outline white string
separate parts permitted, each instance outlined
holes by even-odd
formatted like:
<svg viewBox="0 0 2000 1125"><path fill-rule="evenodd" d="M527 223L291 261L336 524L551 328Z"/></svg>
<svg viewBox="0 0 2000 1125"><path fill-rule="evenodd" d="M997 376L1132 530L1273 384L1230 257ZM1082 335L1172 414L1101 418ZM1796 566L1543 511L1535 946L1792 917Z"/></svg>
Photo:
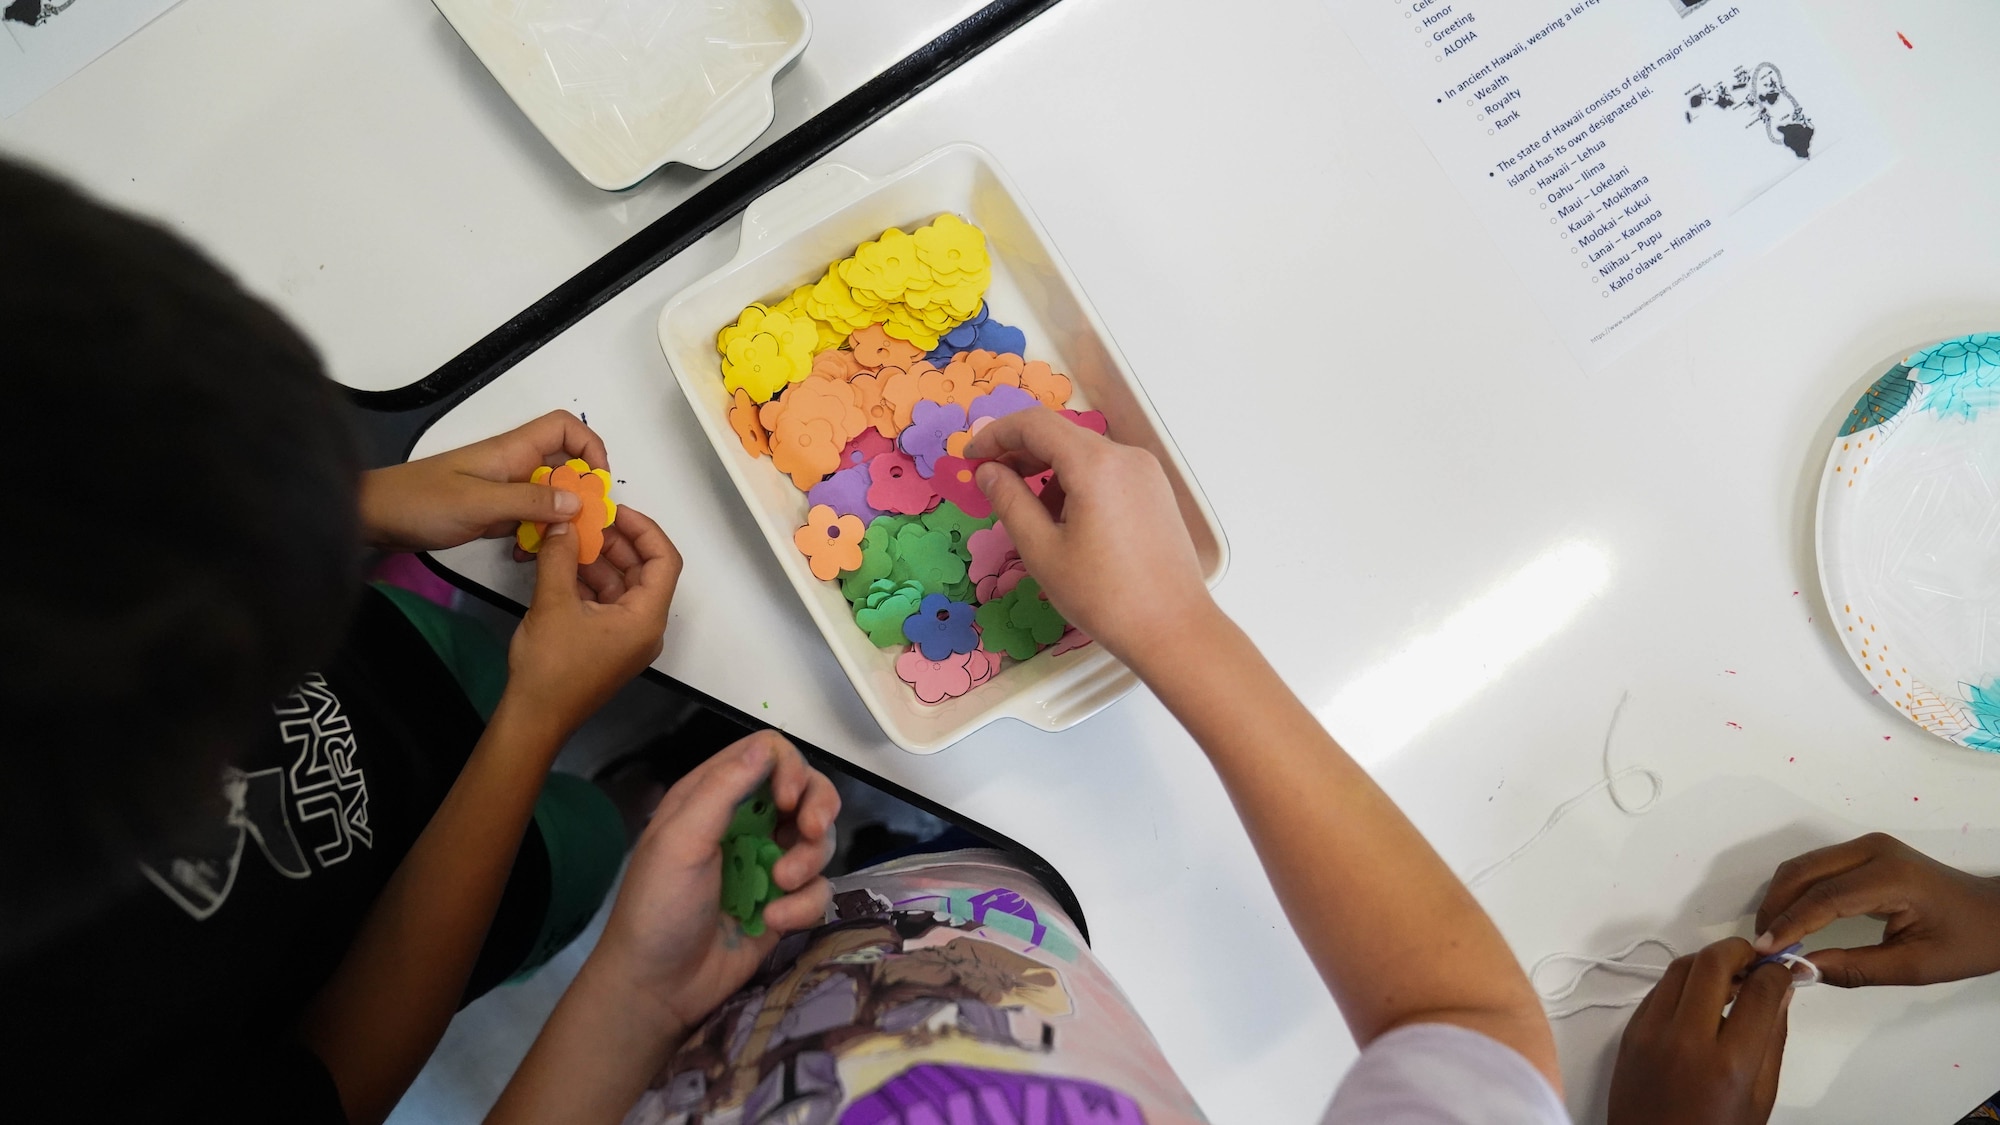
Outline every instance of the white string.
<svg viewBox="0 0 2000 1125"><path fill-rule="evenodd" d="M1575 993L1594 968L1657 980L1664 972L1667 966L1629 962L1625 960L1647 945L1656 946L1666 952L1668 962L1680 955L1671 944L1659 938L1643 937L1606 958L1564 951L1551 953L1536 962L1528 974L1531 986L1535 987L1545 1006L1567 999ZM1566 984L1552 991L1544 991L1537 982L1542 970L1552 963L1565 960L1581 962L1585 965ZM1640 995L1627 998L1589 1001L1564 1008L1546 1011L1549 1019L1562 1019L1586 1010L1601 1008L1616 1009L1636 1006L1644 997Z"/></svg>
<svg viewBox="0 0 2000 1125"><path fill-rule="evenodd" d="M1497 873L1519 859L1551 832L1574 808L1601 790L1606 791L1614 805L1623 813L1636 816L1648 812L1664 794L1664 782L1660 774L1647 768L1633 766L1614 771L1611 762L1611 747L1618 721L1629 695L1628 691L1622 694L1615 708L1603 742L1602 755L1603 778L1586 789L1556 806L1539 830L1508 854L1473 873L1464 881L1469 889L1476 889ZM1649 783L1650 790L1645 800L1629 805L1619 793L1618 782L1633 776L1642 777Z"/></svg>
<svg viewBox="0 0 2000 1125"><path fill-rule="evenodd" d="M1619 1009L1636 1006L1644 996L1588 1001L1558 1009L1548 1009L1547 1005L1568 999L1575 993L1592 970L1599 969L1657 980L1663 975L1667 966L1630 962L1625 960L1649 944L1664 950L1670 961L1679 955L1677 950L1662 938L1643 937L1606 958L1563 951L1554 952L1537 961L1528 974L1530 982L1543 1002L1547 1018L1557 1021L1590 1009ZM1792 975L1792 987L1796 989L1820 984L1824 978L1821 970L1805 956L1789 953L1777 954L1776 958ZM1552 991L1544 990L1537 981L1543 969L1553 963L1568 960L1585 964L1566 984Z"/></svg>

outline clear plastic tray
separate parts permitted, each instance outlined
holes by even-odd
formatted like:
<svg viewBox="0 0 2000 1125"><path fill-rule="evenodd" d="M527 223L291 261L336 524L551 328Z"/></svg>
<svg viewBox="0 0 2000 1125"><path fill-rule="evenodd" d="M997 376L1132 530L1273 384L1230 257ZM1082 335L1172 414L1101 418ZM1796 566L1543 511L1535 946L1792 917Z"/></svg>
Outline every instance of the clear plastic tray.
<svg viewBox="0 0 2000 1125"><path fill-rule="evenodd" d="M608 191L630 187L670 161L705 170L719 167L744 149L774 121L773 80L803 50L811 34L811 19L800 0L434 0L436 6L532 123L585 180Z"/></svg>
<svg viewBox="0 0 2000 1125"><path fill-rule="evenodd" d="M842 164L816 165L769 192L746 209L739 252L730 263L674 296L658 319L661 346L685 396L795 589L869 710L894 742L912 753L933 753L999 717L1012 717L1049 732L1065 730L1114 702L1136 685L1136 678L1098 644L1016 663L964 696L925 706L894 672L899 649L878 649L857 626L837 585L815 579L791 540L808 513L807 497L765 459L750 458L729 425L715 337L749 302L777 300L889 226L914 227L950 211L985 230L994 264L989 296L996 317L1026 331L1028 358L1046 359L1073 379L1078 401L1105 414L1114 438L1152 450L1167 471L1209 586L1219 581L1227 566L1227 547L1221 529L1192 475L1098 317L1011 181L984 150L964 144L942 148L898 172L874 178Z"/></svg>

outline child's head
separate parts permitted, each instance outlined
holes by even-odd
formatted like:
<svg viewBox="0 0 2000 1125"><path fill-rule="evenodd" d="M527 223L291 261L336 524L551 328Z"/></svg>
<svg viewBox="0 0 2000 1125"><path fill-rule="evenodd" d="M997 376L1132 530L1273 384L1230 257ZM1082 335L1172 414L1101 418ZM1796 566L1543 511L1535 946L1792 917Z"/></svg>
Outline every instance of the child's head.
<svg viewBox="0 0 2000 1125"><path fill-rule="evenodd" d="M137 849L170 847L177 833L215 812L221 767L270 716L268 706L338 642L357 585L359 460L341 396L300 334L182 239L159 226L106 208L41 175L0 161L0 416L10 420L13 527L0 554L0 920L0 953L102 902L108 890L133 874Z"/></svg>

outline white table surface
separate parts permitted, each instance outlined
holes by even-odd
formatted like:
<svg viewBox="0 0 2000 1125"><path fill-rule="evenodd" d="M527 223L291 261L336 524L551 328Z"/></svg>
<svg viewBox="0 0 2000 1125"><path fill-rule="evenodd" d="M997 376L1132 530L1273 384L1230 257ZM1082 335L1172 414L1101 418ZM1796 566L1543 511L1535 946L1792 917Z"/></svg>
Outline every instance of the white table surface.
<svg viewBox="0 0 2000 1125"><path fill-rule="evenodd" d="M1594 780L1613 707L1629 692L1612 754L1662 774L1667 794L1646 816L1625 817L1597 794L1480 893L1526 963L1556 949L1605 953L1652 933L1689 949L1747 922L1772 867L1794 852L1879 827L1960 865L2000 869L2000 761L1927 737L1870 695L1829 632L1815 582L1810 515L1826 444L1868 375L1915 343L2000 322L1999 71L1986 64L2000 9L1966 0L1916 11L1866 3L1813 15L1904 154L1892 170L1714 289L1699 309L1593 379L1581 375L1478 224L1327 12L1311 0L1271 0L1224 31L1205 3L1091 0L1062 4L837 150L830 158L882 173L952 140L987 146L1015 177L1106 320L1221 516L1235 559L1219 598L1463 873L1506 854ZM659 517L689 559L659 669L1016 837L1057 864L1083 901L1098 948L1211 1116L1220 1123L1313 1121L1353 1051L1199 751L1144 691L1062 736L1003 721L933 757L904 755L880 735L794 597L674 385L654 339L662 302L734 253L731 223L454 409L419 442L419 455L475 439L557 406L584 411L608 441L621 499ZM1990 1033L1999 981L1924 989L1800 993L1777 1121L1950 1121L2000 1085L2000 1038ZM1600 1120L1622 1012L1588 1012L1558 1025L1573 1112ZM491 543L448 553L448 566L521 599L529 576Z"/></svg>
<svg viewBox="0 0 2000 1125"><path fill-rule="evenodd" d="M606 193L586 183L537 132L433 6L424 0L340 0L328 3L187 0L11 118L0 121L0 154L38 161L111 201L157 217L198 243L309 331L338 380L359 389L390 390L421 378L720 175L672 165L627 192ZM757 151L983 6L982 0L837 0L812 5L813 36L801 58L776 82L776 119L747 153Z"/></svg>

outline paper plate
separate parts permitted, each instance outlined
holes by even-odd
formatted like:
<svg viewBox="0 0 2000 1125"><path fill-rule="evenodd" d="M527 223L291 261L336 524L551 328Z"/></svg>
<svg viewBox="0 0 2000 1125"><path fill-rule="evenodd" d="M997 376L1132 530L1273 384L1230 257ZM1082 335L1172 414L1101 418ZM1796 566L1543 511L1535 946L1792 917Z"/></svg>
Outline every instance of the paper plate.
<svg viewBox="0 0 2000 1125"><path fill-rule="evenodd" d="M2000 752L2000 334L1973 334L1921 349L1883 373L1858 400L1830 450L1822 479L1817 518L1817 546L1821 583L1838 636L1871 688L1900 713L1932 733L1965 747Z"/></svg>

